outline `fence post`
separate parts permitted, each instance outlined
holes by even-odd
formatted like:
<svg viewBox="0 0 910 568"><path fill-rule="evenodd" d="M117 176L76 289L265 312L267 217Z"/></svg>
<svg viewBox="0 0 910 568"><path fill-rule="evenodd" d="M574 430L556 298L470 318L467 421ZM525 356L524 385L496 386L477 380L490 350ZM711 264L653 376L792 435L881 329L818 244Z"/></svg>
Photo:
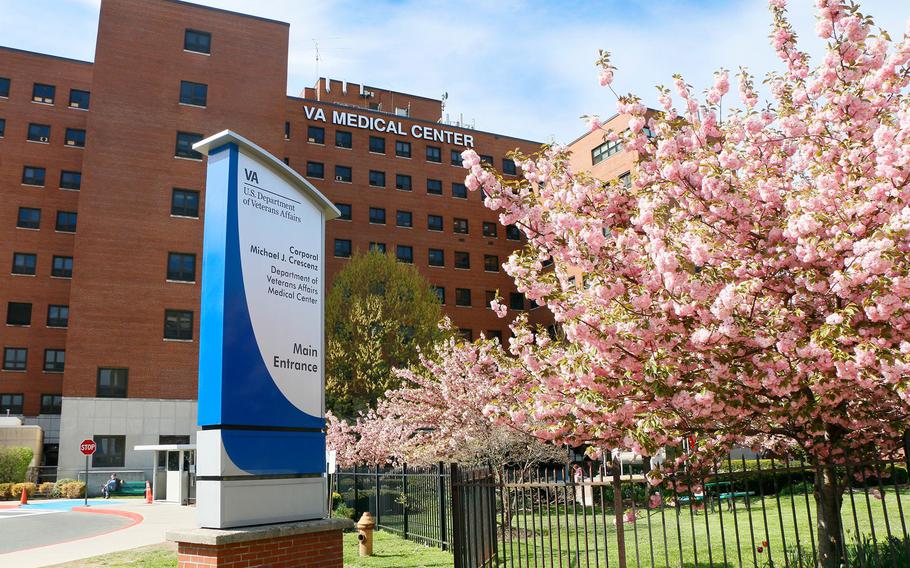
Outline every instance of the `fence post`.
<svg viewBox="0 0 910 568"><path fill-rule="evenodd" d="M456 463L450 463L450 480L452 491L452 519L453 527L452 548L454 559L454 568L464 568L463 548L464 544L462 534L464 523L462 516L464 512L462 504L461 488L459 483L458 472L458 467Z"/></svg>
<svg viewBox="0 0 910 568"><path fill-rule="evenodd" d="M616 528L618 558L619 568L627 568L626 557L626 552L624 534L624 521L621 485L619 456L615 456L613 462L613 479L614 501L614 509Z"/></svg>
<svg viewBox="0 0 910 568"><path fill-rule="evenodd" d="M358 479L357 471L358 467L355 463L353 470L354 486L354 518L358 520L361 512L358 508L359 502Z"/></svg>
<svg viewBox="0 0 910 568"><path fill-rule="evenodd" d="M437 481L438 503L438 522L441 548L443 551L448 550L447 532L446 497L446 489L444 473L444 463L440 461L437 465L438 471Z"/></svg>
<svg viewBox="0 0 910 568"><path fill-rule="evenodd" d="M408 490L407 463L402 463L402 481L403 509L403 533L404 539L408 540L408 515L409 503Z"/></svg>
<svg viewBox="0 0 910 568"><path fill-rule="evenodd" d="M376 510L375 515L375 521L377 529L380 525L381 508L380 501L381 493L380 488L381 484L380 465L377 463L375 466L375 506Z"/></svg>

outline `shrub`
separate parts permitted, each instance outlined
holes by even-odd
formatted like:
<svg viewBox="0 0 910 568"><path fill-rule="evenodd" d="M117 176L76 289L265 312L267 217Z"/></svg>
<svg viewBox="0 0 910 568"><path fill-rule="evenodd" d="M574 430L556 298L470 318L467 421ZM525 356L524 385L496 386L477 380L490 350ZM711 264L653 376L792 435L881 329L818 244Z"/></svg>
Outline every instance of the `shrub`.
<svg viewBox="0 0 910 568"><path fill-rule="evenodd" d="M11 491L11 497L15 498L21 495L24 488L27 496L31 497L36 493L37 487L35 483L25 482L27 483L18 483L13 485Z"/></svg>
<svg viewBox="0 0 910 568"><path fill-rule="evenodd" d="M11 497L12 483L0 483L0 499L7 499Z"/></svg>
<svg viewBox="0 0 910 568"><path fill-rule="evenodd" d="M354 520L355 511L354 509L343 504L340 504L333 510L332 515L333 518L340 518Z"/></svg>
<svg viewBox="0 0 910 568"><path fill-rule="evenodd" d="M29 465L35 454L31 448L23 447L6 447L0 449L0 482L5 483L20 483L25 481Z"/></svg>
<svg viewBox="0 0 910 568"><path fill-rule="evenodd" d="M64 498L81 498L85 496L86 483L82 481L71 481L60 485L60 495Z"/></svg>
<svg viewBox="0 0 910 568"><path fill-rule="evenodd" d="M38 487L38 493L39 493L48 497L52 496L54 488L56 484L53 482L43 482Z"/></svg>

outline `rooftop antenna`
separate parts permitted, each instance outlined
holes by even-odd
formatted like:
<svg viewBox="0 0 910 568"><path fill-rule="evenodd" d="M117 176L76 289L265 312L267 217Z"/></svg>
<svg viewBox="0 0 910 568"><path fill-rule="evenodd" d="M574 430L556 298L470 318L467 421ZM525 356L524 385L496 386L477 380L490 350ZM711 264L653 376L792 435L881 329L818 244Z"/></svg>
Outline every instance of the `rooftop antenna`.
<svg viewBox="0 0 910 568"><path fill-rule="evenodd" d="M448 92L444 92L441 97L441 108L440 117L444 116L444 114L447 102L448 96Z"/></svg>
<svg viewBox="0 0 910 568"><path fill-rule="evenodd" d="M319 68L320 64L320 60L319 45L318 40L314 39L313 40L315 52L315 60L316 80L318 81L320 77ZM319 90L317 90L317 100L319 100Z"/></svg>

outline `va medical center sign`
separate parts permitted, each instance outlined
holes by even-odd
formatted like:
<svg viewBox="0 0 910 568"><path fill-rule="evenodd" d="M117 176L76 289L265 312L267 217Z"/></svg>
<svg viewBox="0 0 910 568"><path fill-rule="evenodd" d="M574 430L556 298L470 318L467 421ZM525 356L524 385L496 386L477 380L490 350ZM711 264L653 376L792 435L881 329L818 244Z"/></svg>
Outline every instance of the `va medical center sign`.
<svg viewBox="0 0 910 568"><path fill-rule="evenodd" d="M220 528L326 517L325 480L323 296L325 221L339 216L336 207L295 171L258 146L229 130L195 144L194 148L208 155L202 277L199 383L199 432L197 436L197 505L200 527Z"/></svg>
<svg viewBox="0 0 910 568"><path fill-rule="evenodd" d="M407 130L400 121L385 118L338 110L331 110L331 124L396 134L404 137L409 135L415 138L433 142L443 143L466 147L474 147L474 140L472 135L446 129L441 129L419 124L413 125ZM322 122L327 122L328 118L324 109L304 105L303 108L308 120Z"/></svg>

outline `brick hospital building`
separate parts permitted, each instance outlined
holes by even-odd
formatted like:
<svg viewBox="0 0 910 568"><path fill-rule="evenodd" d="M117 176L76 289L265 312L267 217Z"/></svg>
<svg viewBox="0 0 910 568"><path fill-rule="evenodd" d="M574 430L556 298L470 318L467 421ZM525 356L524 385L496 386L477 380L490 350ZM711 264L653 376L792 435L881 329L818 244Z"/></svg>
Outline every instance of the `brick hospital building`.
<svg viewBox="0 0 910 568"><path fill-rule="evenodd" d="M229 128L256 142L305 176L341 209L343 218L328 223L326 256L329 281L355 251L377 248L415 265L435 288L448 314L465 335L504 335L507 326L486 306L489 295L499 289L516 312L529 307L499 266L518 243L517 230L499 225L478 194L466 192L459 154L469 146L506 173L516 172L507 151L537 149L538 143L442 123L442 101L378 88L321 79L298 96L287 96L288 24L169 0L103 0L93 63L0 47L0 301L7 323L1 328L0 411L44 428L44 465L59 466L58 476L74 477L84 462L77 442L93 437L99 446L91 465L97 471L149 471L151 456L131 449L136 445L195 442L201 248L205 199L205 162L190 146L201 138Z"/></svg>

